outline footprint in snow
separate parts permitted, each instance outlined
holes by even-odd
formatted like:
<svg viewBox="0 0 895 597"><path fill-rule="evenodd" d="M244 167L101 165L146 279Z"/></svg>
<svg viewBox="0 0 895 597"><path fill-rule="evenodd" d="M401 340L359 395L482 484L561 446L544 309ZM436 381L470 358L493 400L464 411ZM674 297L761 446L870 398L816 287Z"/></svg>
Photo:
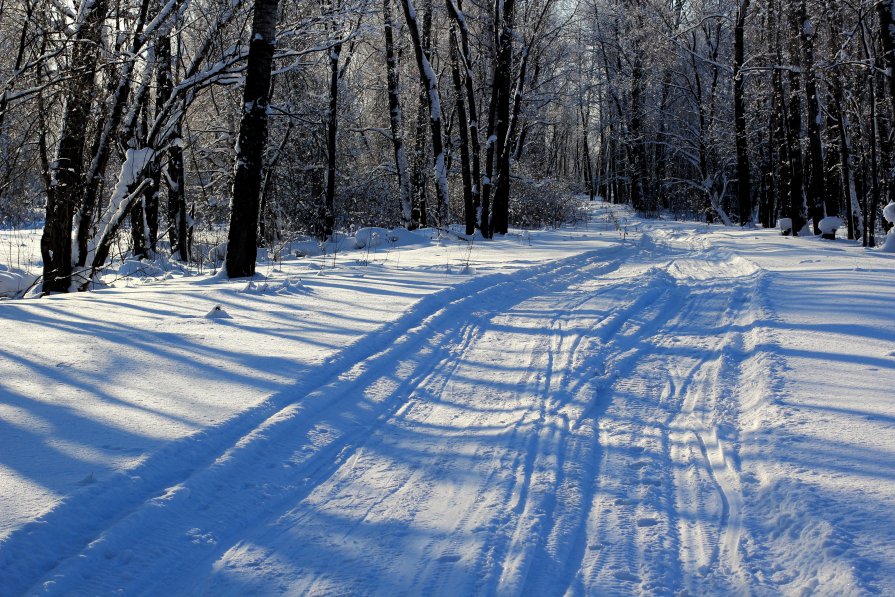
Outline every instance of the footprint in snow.
<svg viewBox="0 0 895 597"><path fill-rule="evenodd" d="M639 582L640 578L636 575L628 571L617 571L613 574L616 579L624 581L635 582Z"/></svg>

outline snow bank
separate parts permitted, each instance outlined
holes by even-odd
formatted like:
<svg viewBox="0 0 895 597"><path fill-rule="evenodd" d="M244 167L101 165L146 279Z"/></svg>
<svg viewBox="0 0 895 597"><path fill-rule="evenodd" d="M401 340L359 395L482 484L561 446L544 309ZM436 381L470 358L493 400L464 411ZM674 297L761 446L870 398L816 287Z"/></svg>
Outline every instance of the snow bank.
<svg viewBox="0 0 895 597"><path fill-rule="evenodd" d="M160 277L164 276L165 272L158 264L151 261L132 259L127 259L121 263L117 270L118 276L123 277Z"/></svg>
<svg viewBox="0 0 895 597"><path fill-rule="evenodd" d="M886 220L891 223L895 224L895 200L886 205L883 210L883 214Z"/></svg>
<svg viewBox="0 0 895 597"><path fill-rule="evenodd" d="M356 247L360 249L367 248L372 248L384 245L388 242L393 242L399 239L387 229L378 227L366 227L358 230L354 236Z"/></svg>
<svg viewBox="0 0 895 597"><path fill-rule="evenodd" d="M27 289L35 283L38 277L34 275L0 265L0 297L12 297Z"/></svg>

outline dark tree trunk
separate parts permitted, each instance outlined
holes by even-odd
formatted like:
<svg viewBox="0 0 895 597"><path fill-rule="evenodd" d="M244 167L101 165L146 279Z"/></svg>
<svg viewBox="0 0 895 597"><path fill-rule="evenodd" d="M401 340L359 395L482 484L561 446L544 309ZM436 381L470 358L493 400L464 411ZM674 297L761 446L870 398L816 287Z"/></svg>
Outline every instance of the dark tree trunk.
<svg viewBox="0 0 895 597"><path fill-rule="evenodd" d="M95 94L95 74L97 66L102 24L106 17L108 6L106 0L96 0L85 13L73 41L71 68L73 75L69 80L68 95L62 120L62 130L60 134L56 159L51 172L51 185L47 191L45 222L41 243L41 250L43 261L43 292L68 292L72 282L72 239L73 219L84 183L84 165L83 161L86 139L86 128Z"/></svg>
<svg viewBox="0 0 895 597"><path fill-rule="evenodd" d="M490 237L495 233L506 234L508 230L509 180L510 169L509 164L510 153L509 149L510 143L509 134L511 114L511 91L512 47L515 0L502 0L503 12L495 17L499 19L501 30L496 54L494 83L496 88L497 100L495 108L494 153L497 160L497 175L494 191L494 199L491 216Z"/></svg>
<svg viewBox="0 0 895 597"><path fill-rule="evenodd" d="M427 94L427 87L425 83L420 83L416 117L416 126L414 138L413 165L411 179L412 205L412 228L429 226L428 185L428 177L426 165L427 159L427 129L430 112L429 101ZM424 0L422 29L419 31L423 53L428 60L430 56L431 42L432 0Z"/></svg>
<svg viewBox="0 0 895 597"><path fill-rule="evenodd" d="M278 0L256 0L255 3L243 101L243 112L240 126L226 262L228 278L254 276L257 248L257 232L264 150L266 139L272 63L275 42Z"/></svg>
<svg viewBox="0 0 895 597"><path fill-rule="evenodd" d="M455 97L455 104L458 121L458 131L460 139L461 170L463 185L465 234L470 235L475 233L476 216L473 198L473 184L471 172L468 121L464 97L464 91L460 68L457 32L456 24L452 24L450 39L450 57Z"/></svg>
<svg viewBox="0 0 895 597"><path fill-rule="evenodd" d="M631 170L630 193L631 204L634 209L641 212L648 212L643 185L645 164L642 134L642 120L641 115L643 95L643 67L641 58L638 49L635 55L632 70L631 95L631 112L629 124L629 158Z"/></svg>
<svg viewBox="0 0 895 597"><path fill-rule="evenodd" d="M786 120L787 126L788 158L789 165L788 214L792 221L792 235L798 235L806 223L804 189L803 166L801 143L803 135L801 97L801 78L799 73L801 66L800 22L794 9L789 8L791 27L790 59L793 63L794 69L790 69L788 73L789 85L789 101Z"/></svg>
<svg viewBox="0 0 895 597"><path fill-rule="evenodd" d="M582 129L583 169L584 177L588 192L589 200L594 201L596 192L594 177L590 153L589 138L589 117L587 109L583 104L579 110L580 112Z"/></svg>
<svg viewBox="0 0 895 597"><path fill-rule="evenodd" d="M744 36L745 22L750 0L739 0L737 10L734 32L733 94L735 118L735 139L737 162L737 183L739 222L742 227L752 222L752 211L750 169L747 134L744 92L744 82L741 70L744 62Z"/></svg>
<svg viewBox="0 0 895 597"><path fill-rule="evenodd" d="M824 216L825 205L824 194L825 183L824 179L823 152L820 125L820 107L814 61L814 42L815 32L812 24L808 17L805 0L801 0L798 10L799 29L801 36L807 109L808 165L807 203L812 219L815 234L820 234L819 222Z"/></svg>
<svg viewBox="0 0 895 597"><path fill-rule="evenodd" d="M325 193L323 207L323 215L321 236L323 240L330 238L333 232L335 221L334 215L335 211L334 201L335 195L337 144L338 107L339 81L339 61L342 47L342 43L335 43L329 52L330 77L329 96L329 105L327 115L327 163L325 173Z"/></svg>
<svg viewBox="0 0 895 597"><path fill-rule="evenodd" d="M778 167L775 188L775 194L776 212L782 217L791 217L791 203L789 199L791 190L791 165L789 161L790 143L787 122L787 114L782 71L775 68L771 75L771 87L772 103L771 114L772 146L769 151L770 155L775 156ZM773 2L769 2L768 9L769 52L776 64L782 64L782 51L779 28L778 9Z"/></svg>
<svg viewBox="0 0 895 597"><path fill-rule="evenodd" d="M407 165L407 160L402 133L402 115L400 103L399 75L394 40L394 22L391 10L391 0L383 0L385 48L390 123L398 184L402 226L411 229L412 223L410 183Z"/></svg>
<svg viewBox="0 0 895 597"><path fill-rule="evenodd" d="M443 227L447 222L447 211L449 203L449 199L446 168L442 137L442 120L441 103L437 85L437 77L430 63L423 44L416 18L416 13L409 0L402 0L402 5L413 45L421 82L425 88L428 101L429 113L429 123L432 145L438 219L437 224Z"/></svg>
<svg viewBox="0 0 895 597"><path fill-rule="evenodd" d="M141 198L132 207L130 213L132 252L135 259L144 259L149 257L149 252L147 246L145 203L145 198Z"/></svg>
<svg viewBox="0 0 895 597"><path fill-rule="evenodd" d="M167 197L168 236L172 254L182 261L189 261L190 257L187 228L188 222L185 189L185 179L180 116L178 116L172 129L170 142L166 150L167 164L164 175ZM173 91L172 58L170 36L164 35L159 38L157 45L157 83L158 89L156 107L157 111L161 110Z"/></svg>

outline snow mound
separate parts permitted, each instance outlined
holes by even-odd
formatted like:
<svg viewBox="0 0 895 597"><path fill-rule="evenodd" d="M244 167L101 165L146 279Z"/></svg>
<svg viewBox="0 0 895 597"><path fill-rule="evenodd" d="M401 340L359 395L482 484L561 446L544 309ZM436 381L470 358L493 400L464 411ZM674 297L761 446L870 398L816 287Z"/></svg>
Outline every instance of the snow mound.
<svg viewBox="0 0 895 597"><path fill-rule="evenodd" d="M780 218L778 221L778 227L783 235L791 235L793 226L791 218Z"/></svg>
<svg viewBox="0 0 895 597"><path fill-rule="evenodd" d="M429 244L429 241L437 234L437 230L428 228L411 231L401 228L397 228L388 232L395 242L399 246L410 245L414 245Z"/></svg>
<svg viewBox="0 0 895 597"><path fill-rule="evenodd" d="M378 227L366 227L358 230L354 236L356 247L360 249L377 247L383 245L387 242L393 242L399 239L387 229Z"/></svg>
<svg viewBox="0 0 895 597"><path fill-rule="evenodd" d="M123 277L144 277L148 278L161 277L165 274L164 270L157 264L150 261L130 258L132 259L125 259L117 269L118 276Z"/></svg>
<svg viewBox="0 0 895 597"><path fill-rule="evenodd" d="M895 226L888 233L884 243L880 250L884 252L895 253ZM895 202L890 202L883 208L883 215L888 222L895 224Z"/></svg>
<svg viewBox="0 0 895 597"><path fill-rule="evenodd" d="M834 235L839 228L843 226L843 221L841 218L833 216L829 216L820 220L818 226L822 233L826 235Z"/></svg>
<svg viewBox="0 0 895 597"><path fill-rule="evenodd" d="M883 252L891 253L895 253L895 228L893 228L888 234L883 245L880 249Z"/></svg>
<svg viewBox="0 0 895 597"><path fill-rule="evenodd" d="M38 277L29 273L16 270L0 265L0 297L11 297L16 295L33 285Z"/></svg>
<svg viewBox="0 0 895 597"><path fill-rule="evenodd" d="M213 307L205 316L206 319L233 319L219 304Z"/></svg>
<svg viewBox="0 0 895 597"><path fill-rule="evenodd" d="M889 203L885 206L883 210L883 214L886 220L891 223L895 224L895 201Z"/></svg>
<svg viewBox="0 0 895 597"><path fill-rule="evenodd" d="M300 279L288 279L288 278L273 286L271 289L274 293L282 295L289 294L306 294L312 292L309 288L303 285Z"/></svg>
<svg viewBox="0 0 895 597"><path fill-rule="evenodd" d="M262 294L267 291L268 291L269 287L267 283L265 282L256 283L255 281L251 280L246 283L246 285L238 292L245 294Z"/></svg>

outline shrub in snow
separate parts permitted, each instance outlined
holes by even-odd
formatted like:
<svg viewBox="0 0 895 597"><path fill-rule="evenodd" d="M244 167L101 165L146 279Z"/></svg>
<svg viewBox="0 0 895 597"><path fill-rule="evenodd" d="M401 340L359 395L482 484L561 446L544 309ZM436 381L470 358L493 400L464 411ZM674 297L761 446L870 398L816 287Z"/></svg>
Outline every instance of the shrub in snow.
<svg viewBox="0 0 895 597"><path fill-rule="evenodd" d="M509 218L511 226L528 229L557 228L563 225L583 222L587 219L584 203L574 195L564 183L551 179L538 180L521 176L511 181L512 191L509 208Z"/></svg>
<svg viewBox="0 0 895 597"><path fill-rule="evenodd" d="M792 234L792 228L793 226L791 218L780 218L778 221L778 226L781 231L781 235L788 236Z"/></svg>
<svg viewBox="0 0 895 597"><path fill-rule="evenodd" d="M829 216L824 218L819 222L818 226L822 234L822 238L834 240L836 236L836 231L843 226L843 221L840 217Z"/></svg>
<svg viewBox="0 0 895 597"><path fill-rule="evenodd" d="M164 275L164 270L158 264L148 260L142 260L130 258L123 261L118 268L117 276L124 277L160 277Z"/></svg>

